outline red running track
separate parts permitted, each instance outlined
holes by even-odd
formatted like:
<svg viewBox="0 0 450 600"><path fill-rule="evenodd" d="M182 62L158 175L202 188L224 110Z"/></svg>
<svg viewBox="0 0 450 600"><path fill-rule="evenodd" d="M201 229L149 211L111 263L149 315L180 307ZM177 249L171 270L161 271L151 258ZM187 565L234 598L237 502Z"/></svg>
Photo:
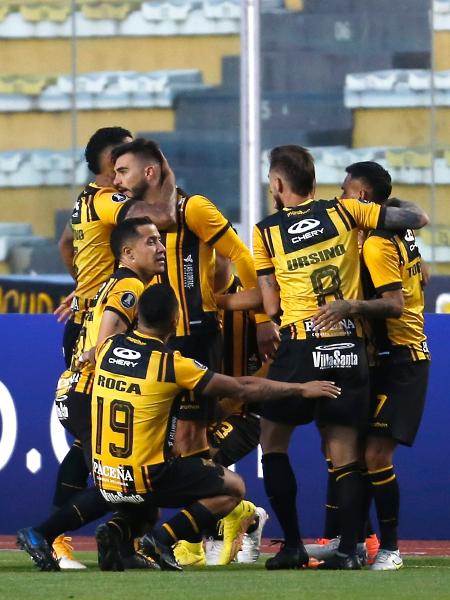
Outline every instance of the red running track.
<svg viewBox="0 0 450 600"><path fill-rule="evenodd" d="M450 556L450 540L404 540L400 542L400 551L405 555ZM94 538L89 536L73 536L71 543L76 551L90 551L96 549ZM16 548L15 543L15 536L9 535L0 535L0 550L11 550ZM272 554L278 551L278 545L271 545L270 539L263 539L262 548L262 552Z"/></svg>

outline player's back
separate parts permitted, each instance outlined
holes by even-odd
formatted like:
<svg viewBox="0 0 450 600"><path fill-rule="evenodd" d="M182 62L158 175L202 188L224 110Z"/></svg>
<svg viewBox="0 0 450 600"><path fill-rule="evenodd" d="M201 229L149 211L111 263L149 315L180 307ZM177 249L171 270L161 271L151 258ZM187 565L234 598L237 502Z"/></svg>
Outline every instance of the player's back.
<svg viewBox="0 0 450 600"><path fill-rule="evenodd" d="M95 464L107 465L111 470L128 464L128 471L133 476L129 483L120 480L102 481L100 486L110 490L143 492L149 490L149 483L144 466L161 464L171 456L177 422L171 412L172 406L178 395L185 389L192 389L201 383L205 385L212 375L207 369L193 360L182 357L179 352L172 352L159 338L141 334L135 330L128 334L120 334L108 339L98 352L92 399L92 431L96 433L93 443L94 477L101 474Z"/></svg>
<svg viewBox="0 0 450 600"><path fill-rule="evenodd" d="M283 312L282 326L295 323L304 323L314 315L318 307L335 299L355 299L361 297L359 252L358 247L358 228L362 226L366 228L371 223L377 223L380 216L380 206L373 204L364 204L352 199L310 200L295 207L286 208L266 218L255 227L254 247L257 275L274 273L280 289L281 308Z"/></svg>

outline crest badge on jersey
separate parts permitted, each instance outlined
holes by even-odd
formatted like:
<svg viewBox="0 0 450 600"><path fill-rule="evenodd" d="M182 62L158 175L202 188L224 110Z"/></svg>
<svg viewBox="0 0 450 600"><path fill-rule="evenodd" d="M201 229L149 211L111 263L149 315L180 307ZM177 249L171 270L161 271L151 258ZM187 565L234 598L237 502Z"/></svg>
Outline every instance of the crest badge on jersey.
<svg viewBox="0 0 450 600"><path fill-rule="evenodd" d="M122 296L120 301L123 307L127 309L131 309L135 305L137 301L136 297L133 293L129 292L125 292Z"/></svg>
<svg viewBox="0 0 450 600"><path fill-rule="evenodd" d="M117 202L118 203L126 201L129 198L125 195L120 193L114 193L111 198L113 202Z"/></svg>

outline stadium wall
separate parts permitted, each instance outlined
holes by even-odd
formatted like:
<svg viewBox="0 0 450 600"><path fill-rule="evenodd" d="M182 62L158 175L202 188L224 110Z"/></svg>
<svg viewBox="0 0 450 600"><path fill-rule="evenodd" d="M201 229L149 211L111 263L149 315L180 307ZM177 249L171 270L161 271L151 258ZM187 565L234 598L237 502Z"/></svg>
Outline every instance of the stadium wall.
<svg viewBox="0 0 450 600"><path fill-rule="evenodd" d="M58 375L63 369L60 347L62 328L52 315L0 315L0 323L4 341L0 349L0 467L2 487L0 502L0 534L14 533L18 528L38 523L46 517L50 511L58 460L62 459L68 446L66 437L53 411L53 393ZM427 314L426 323L433 358L427 406L422 426L413 449L398 449L397 471L402 491L401 538L406 539L450 539L450 514L448 510L448 496L450 488L450 473L447 466L450 381L448 374L448 345L450 337L450 318L446 315ZM313 426L299 429L293 441L291 452L292 459L299 477L299 500L302 529L305 537L319 536L322 530L326 467L320 455L319 439ZM268 504L258 466L258 458L256 452L237 465L237 469L245 478L247 485L247 497L268 509ZM267 524L265 536L280 537L280 530L273 517ZM83 529L84 534L92 532L92 527Z"/></svg>

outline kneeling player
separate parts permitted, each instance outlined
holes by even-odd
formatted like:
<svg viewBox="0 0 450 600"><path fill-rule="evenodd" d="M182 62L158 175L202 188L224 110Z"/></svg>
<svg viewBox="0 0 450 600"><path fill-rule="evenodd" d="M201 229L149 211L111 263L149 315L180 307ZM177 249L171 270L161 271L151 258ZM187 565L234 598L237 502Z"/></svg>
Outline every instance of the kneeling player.
<svg viewBox="0 0 450 600"><path fill-rule="evenodd" d="M187 507L144 537L143 548L158 560L162 568L180 570L179 566L173 555L172 545L181 539L196 543L200 540L203 530L213 528L219 519L239 508L239 514L235 514L223 536L239 541L254 514L241 500L245 491L244 483L240 477L224 467L199 457L173 457L171 452L176 429L176 407L188 389L207 395L237 397L246 402L270 400L295 396L336 398L341 391L332 383L323 381L290 384L249 377L234 378L214 373L193 359L187 359L166 347L166 341L175 328L178 317L178 304L172 288L159 284L146 289L140 300L138 327L129 334L121 334L107 340L98 352L92 398L92 444L94 481L106 500L119 511L118 516L97 529L100 567L104 570L122 570L119 543L140 534L146 523L147 513L156 507Z"/></svg>

